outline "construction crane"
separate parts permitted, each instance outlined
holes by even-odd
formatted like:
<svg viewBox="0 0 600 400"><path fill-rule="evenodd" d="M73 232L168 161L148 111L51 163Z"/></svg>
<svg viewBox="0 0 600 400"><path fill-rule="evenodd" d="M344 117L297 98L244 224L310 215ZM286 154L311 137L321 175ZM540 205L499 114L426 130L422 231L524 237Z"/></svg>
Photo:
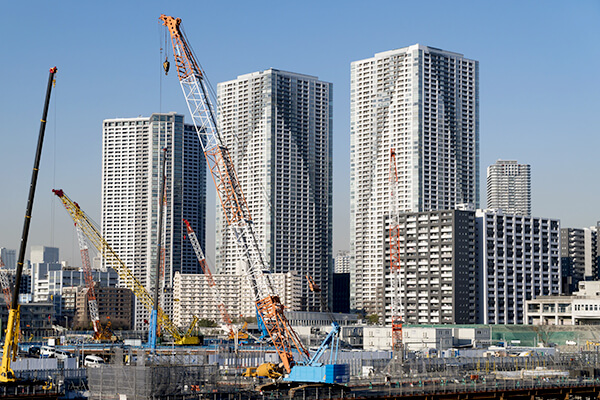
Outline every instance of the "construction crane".
<svg viewBox="0 0 600 400"><path fill-rule="evenodd" d="M7 272L5 268L5 264L0 256L0 284L4 297L6 305L10 310L10 305L12 296L12 292L11 288L10 279Z"/></svg>
<svg viewBox="0 0 600 400"><path fill-rule="evenodd" d="M16 359L18 352L18 338L20 317L19 302L19 290L23 268L32 213L38 174L48 111L51 93L57 68L54 67L49 70L49 75L43 111L41 121L29 192L19 252L16 267L15 283L10 304L5 339L3 348L2 363L0 367L0 383L8 383L17 381L11 366L11 362Z"/></svg>
<svg viewBox="0 0 600 400"><path fill-rule="evenodd" d="M303 381L329 383L345 382L347 375L335 374L348 365L343 365L335 372L316 369L323 367L313 360L284 314L284 307L264 272L269 270L253 230L253 222L228 149L218 131L215 112L210 100L209 87L204 74L189 45L181 26L181 19L162 14L159 19L170 33L178 78L194 125L197 133L228 225L237 240L238 247L245 263L245 273L253 294L258 313L281 360L282 366L288 377L298 382ZM301 360L295 360L293 352L295 350ZM311 370L310 372L302 368L298 368L296 364ZM325 367L336 367L330 364Z"/></svg>
<svg viewBox="0 0 600 400"><path fill-rule="evenodd" d="M83 233L91 245L94 246L110 266L118 273L122 285L130 289L149 311L153 309L154 302L153 298L118 256L111 247L101 235L98 227L77 204L70 199L63 191L54 189L53 192L60 198L69 214L75 223ZM163 311L161 307L157 305L157 321L174 339L176 345L198 345L200 342L199 337L189 336L188 333L182 335L167 315Z"/></svg>
<svg viewBox="0 0 600 400"><path fill-rule="evenodd" d="M211 290L211 294L217 302L221 318L229 335L229 339L235 339L237 336L237 331L233 325L232 321L222 299L222 297L214 280L211 272L207 265L205 256L195 233L189 222L185 219L182 219L186 226L187 235L191 243L201 268Z"/></svg>
<svg viewBox="0 0 600 400"><path fill-rule="evenodd" d="M87 291L88 306L94 332L93 339L96 340L107 340L111 338L112 334L108 325L107 325L106 329L103 328L100 321L96 295L95 290L95 284L92 273L89 252L89 248L84 234L77 224L75 224L81 256L82 264Z"/></svg>
<svg viewBox="0 0 600 400"><path fill-rule="evenodd" d="M390 190L390 206L389 225L388 229L389 235L390 261L391 291L392 289L391 310L392 338L392 343L395 359L403 360L402 328L403 324L402 311L403 311L401 293L401 250L399 220L396 193L398 180L395 148L390 150L389 172Z"/></svg>

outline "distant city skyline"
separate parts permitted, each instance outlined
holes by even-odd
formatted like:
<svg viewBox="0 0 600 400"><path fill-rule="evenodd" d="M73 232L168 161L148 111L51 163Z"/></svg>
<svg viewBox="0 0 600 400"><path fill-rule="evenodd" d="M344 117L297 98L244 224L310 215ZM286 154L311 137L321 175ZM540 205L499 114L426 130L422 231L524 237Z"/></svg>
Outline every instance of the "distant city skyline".
<svg viewBox="0 0 600 400"><path fill-rule="evenodd" d="M294 3L277 3L277 7L259 7L243 2L199 4L167 4L150 0L142 7L124 2L83 3L74 8L67 4L39 3L35 7L14 1L5 5L6 21L0 28L7 36L19 31L19 40L6 41L4 50L20 61L0 64L2 83L3 143L0 149L0 186L4 190L1 206L0 246L18 250L48 68L57 65L56 87L53 91L28 245L58 246L65 260L78 266L77 240L71 222L50 189L62 188L80 203L91 217L100 221L101 183L101 120L173 111L187 116L187 109L174 72L165 77L162 67L167 46L157 18L163 13L183 18L188 38L214 86L246 72L274 68L312 74L334 84L333 175L334 251L349 250L350 180L350 62L417 43L460 52L480 62L480 180L486 179L484 168L498 159L525 160L535 172L531 195L535 216L560 219L562 227L593 227L600 218L597 205L600 187L589 183L597 180L597 150L600 146L595 119L600 82L594 77L600 56L596 40L600 35L600 3L592 0L573 2L460 2L426 1L417 3L382 1L376 7L356 1L327 3L308 1L300 8ZM214 192L208 184L207 256L214 266ZM398 15L427 15L427 25L422 18L411 18L398 23ZM301 23L302 33L288 27ZM256 25L256 19L270 23ZM572 54L586 55L574 60Z"/></svg>

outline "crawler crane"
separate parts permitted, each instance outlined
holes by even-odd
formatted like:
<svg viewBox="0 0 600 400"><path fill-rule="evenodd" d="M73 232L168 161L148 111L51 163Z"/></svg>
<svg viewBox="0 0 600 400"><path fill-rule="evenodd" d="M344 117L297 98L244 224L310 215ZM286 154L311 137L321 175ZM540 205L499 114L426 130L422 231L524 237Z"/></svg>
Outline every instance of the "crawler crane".
<svg viewBox="0 0 600 400"><path fill-rule="evenodd" d="M106 261L118 274L121 280L121 284L133 291L136 296L146 307L150 312L154 304L153 298L144 287L136 278L101 235L98 227L81 209L78 204L74 202L61 190L52 190L61 200L72 219L88 240L98 251ZM163 311L161 307L157 305L157 321L173 338L176 345L196 345L200 343L199 337L190 336L191 332L191 327L187 333L182 335L167 315Z"/></svg>
<svg viewBox="0 0 600 400"><path fill-rule="evenodd" d="M348 381L347 365L334 364L324 366L312 359L284 314L284 307L264 272L270 270L253 231L253 222L228 149L218 131L215 112L210 100L208 83L181 28L181 19L164 15L159 18L170 33L178 78L205 155L227 223L234 235L246 266L246 277L252 291L260 319L264 324L271 340L280 358L283 370L289 379L295 382L340 383ZM294 351L298 353L299 361L294 358Z"/></svg>

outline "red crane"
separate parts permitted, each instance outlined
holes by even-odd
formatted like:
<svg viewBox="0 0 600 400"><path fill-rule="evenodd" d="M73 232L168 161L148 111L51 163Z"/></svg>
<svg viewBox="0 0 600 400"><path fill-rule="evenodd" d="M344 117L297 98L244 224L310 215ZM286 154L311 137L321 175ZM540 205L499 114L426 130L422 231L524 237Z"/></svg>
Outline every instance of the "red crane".
<svg viewBox="0 0 600 400"><path fill-rule="evenodd" d="M402 328L403 324L402 313L403 309L402 304L401 291L401 251L400 234L397 201L397 183L398 179L396 161L396 154L393 148L390 151L389 171L390 191L390 211L388 233L389 231L390 265L391 287L392 292L391 309L392 335L392 343L394 351L401 351L402 347Z"/></svg>

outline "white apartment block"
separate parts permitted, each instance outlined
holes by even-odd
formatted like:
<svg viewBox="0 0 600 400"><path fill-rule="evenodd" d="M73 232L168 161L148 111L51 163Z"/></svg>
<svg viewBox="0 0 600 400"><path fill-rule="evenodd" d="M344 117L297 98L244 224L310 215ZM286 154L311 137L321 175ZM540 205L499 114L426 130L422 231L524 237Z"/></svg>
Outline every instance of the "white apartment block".
<svg viewBox="0 0 600 400"><path fill-rule="evenodd" d="M542 325L600 325L600 281L580 281L578 284L578 291L569 296L541 296L535 299L526 301L526 311L524 321L525 324Z"/></svg>
<svg viewBox="0 0 600 400"><path fill-rule="evenodd" d="M351 259L349 251L338 251L334 259L334 273L350 273L350 259Z"/></svg>
<svg viewBox="0 0 600 400"><path fill-rule="evenodd" d="M395 149L398 178L396 199L399 212L416 212L452 209L458 204L479 205L479 78L478 61L468 59L459 54L417 44L408 47L376 54L371 58L353 62L351 66L351 257L351 307L383 315L383 309L372 307L384 289L388 261L385 254L386 219L390 211L389 167L390 149Z"/></svg>
<svg viewBox="0 0 600 400"><path fill-rule="evenodd" d="M531 167L527 164L520 164L516 161L512 160L498 160L495 164L491 165L487 168L487 209L499 209L508 214L514 214L526 216L531 216Z"/></svg>
<svg viewBox="0 0 600 400"><path fill-rule="evenodd" d="M217 89L219 106L218 121L221 137L229 150L253 221L253 229L272 274L296 271L303 277L309 273L327 299L332 251L332 144L332 84L321 81L316 77L271 69L239 76L236 80L219 83ZM220 273L241 273L240 252L217 201L216 270ZM319 299L311 295L307 282L304 277L300 299L302 311L318 311L322 308Z"/></svg>
<svg viewBox="0 0 600 400"><path fill-rule="evenodd" d="M478 322L485 324L523 324L526 301L542 296L560 294L561 287L560 236L560 221L555 219L537 218L503 213L499 210L477 210L476 214L478 235L479 295L479 313Z"/></svg>
<svg viewBox="0 0 600 400"><path fill-rule="evenodd" d="M154 288L157 254L157 239L159 202L162 198L159 193L162 179L162 149L167 148L166 169L166 190L162 236L163 240L164 258L160 273L163 297L162 306L168 314L172 314L172 280L175 272L198 273L199 265L191 245L184 237L186 232L182 219L187 219L195 230L201 245L205 248L206 164L200 142L193 126L184 124L184 117L172 112L147 117L108 119L103 121L102 172L102 235L140 283L152 294ZM134 324L135 329L148 329L143 319L149 319L149 313L142 304L136 301Z"/></svg>
<svg viewBox="0 0 600 400"><path fill-rule="evenodd" d="M176 273L174 279L174 306L173 321L179 328L188 328L194 316L203 319L209 319L223 325L220 304L224 305L230 318L237 320L241 318L256 317L256 309L252 293L244 275L236 274L213 274L212 276L217 288L216 291L209 286L206 274L184 274ZM298 311L300 306L300 295L302 286L302 277L298 273L291 272L284 274L270 274L269 277L287 311Z"/></svg>

